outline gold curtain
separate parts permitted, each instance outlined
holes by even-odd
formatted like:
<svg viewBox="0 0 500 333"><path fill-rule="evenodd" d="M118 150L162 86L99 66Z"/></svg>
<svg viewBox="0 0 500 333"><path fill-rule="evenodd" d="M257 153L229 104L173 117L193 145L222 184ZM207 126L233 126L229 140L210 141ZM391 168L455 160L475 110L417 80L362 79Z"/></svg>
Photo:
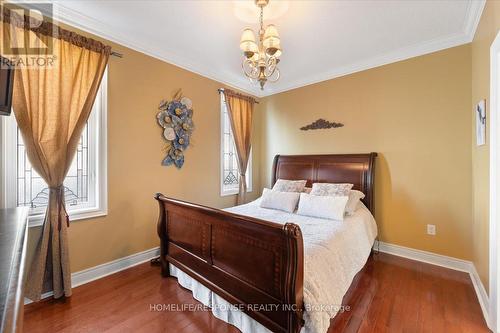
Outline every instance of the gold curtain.
<svg viewBox="0 0 500 333"><path fill-rule="evenodd" d="M223 91L227 107L237 153L237 157L239 172L239 191L237 199L237 204L239 205L245 203L245 197L247 189L246 176L247 167L251 149L252 120L255 101L252 97L243 95L227 89L224 89Z"/></svg>
<svg viewBox="0 0 500 333"><path fill-rule="evenodd" d="M45 180L49 187L49 201L41 234L28 275L25 291L26 297L36 301L40 299L42 293L50 290L54 291L54 298L71 295L71 280L69 260L67 230L69 222L65 206L63 182L73 159L83 129L91 111L110 53L110 47L45 22L33 30L22 24L27 20L3 8L2 23L3 37L10 38L8 45L33 45L33 39L37 45L52 45L51 50L41 50L34 54L32 49L22 49L15 51L16 59L27 61L22 65L16 65L14 82L13 105L14 113L24 141L29 160L36 172ZM45 66L27 65L33 56L53 60L52 65L45 61Z"/></svg>

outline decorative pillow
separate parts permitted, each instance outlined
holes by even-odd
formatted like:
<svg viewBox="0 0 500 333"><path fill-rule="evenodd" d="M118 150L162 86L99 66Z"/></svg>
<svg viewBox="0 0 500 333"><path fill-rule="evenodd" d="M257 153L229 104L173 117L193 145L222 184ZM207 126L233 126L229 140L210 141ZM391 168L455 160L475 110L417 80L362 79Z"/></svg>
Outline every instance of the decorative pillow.
<svg viewBox="0 0 500 333"><path fill-rule="evenodd" d="M305 193L310 194L312 190L312 188L310 187L305 187L303 191L303 193Z"/></svg>
<svg viewBox="0 0 500 333"><path fill-rule="evenodd" d="M355 190L350 190L349 195L348 201L346 207L346 215L353 215L353 214L357 208L359 201L365 197L365 194L359 191Z"/></svg>
<svg viewBox="0 0 500 333"><path fill-rule="evenodd" d="M303 192L306 184L308 182L305 180L290 180L278 179L274 185L272 189L273 191L288 192Z"/></svg>
<svg viewBox="0 0 500 333"><path fill-rule="evenodd" d="M330 183L314 183L312 187L311 195L322 196L348 196L349 192L352 188L354 184Z"/></svg>
<svg viewBox="0 0 500 333"><path fill-rule="evenodd" d="M294 192L284 192L272 190L264 188L260 203L260 207L273 209L285 211L290 213L294 211L297 205L298 200L299 202L300 193Z"/></svg>
<svg viewBox="0 0 500 333"><path fill-rule="evenodd" d="M348 200L348 196L318 196L310 194L305 193L301 193L299 203L297 214L302 215L321 218L327 219L338 220L342 221L344 218L345 208Z"/></svg>

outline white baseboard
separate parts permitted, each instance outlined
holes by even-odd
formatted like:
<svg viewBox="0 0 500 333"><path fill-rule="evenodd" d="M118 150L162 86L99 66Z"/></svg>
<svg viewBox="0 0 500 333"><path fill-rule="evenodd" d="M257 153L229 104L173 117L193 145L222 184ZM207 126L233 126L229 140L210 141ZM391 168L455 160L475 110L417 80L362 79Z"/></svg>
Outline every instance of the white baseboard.
<svg viewBox="0 0 500 333"><path fill-rule="evenodd" d="M406 258L439 266L451 269L469 273L471 269L472 262L429 252L415 249L392 244L379 241L378 244L380 252L382 252ZM373 249L377 250L377 244L376 242Z"/></svg>
<svg viewBox="0 0 500 333"><path fill-rule="evenodd" d="M72 274L72 286L75 287L115 273L148 261L159 255L159 247L158 247L137 253L103 264L80 271Z"/></svg>
<svg viewBox="0 0 500 333"><path fill-rule="evenodd" d="M496 331L492 329L489 317L489 297L474 265L472 264L471 270L469 273L471 279L483 313L484 318L489 328L494 332Z"/></svg>
<svg viewBox="0 0 500 333"><path fill-rule="evenodd" d="M490 327L489 316L489 299L484 287L474 265L471 261L464 260L420 250L405 247L378 241L378 247L376 242L374 245L374 249L379 251L413 260L427 263L455 270L469 273L473 285L486 322Z"/></svg>
<svg viewBox="0 0 500 333"><path fill-rule="evenodd" d="M374 249L386 253L406 258L439 266L455 270L469 273L473 285L486 322L489 324L489 317L488 313L489 305L489 301L488 296L473 263L468 261L424 251L387 243L379 241L375 243ZM125 257L81 271L72 274L72 286L76 287L81 285L104 277L137 265L147 261L159 255L159 248L157 247ZM42 299L52 296L52 291L42 295ZM25 304L31 303L29 299L25 299Z"/></svg>
<svg viewBox="0 0 500 333"><path fill-rule="evenodd" d="M159 256L159 247L154 248L137 253L121 258L87 269L73 273L71 277L72 287L76 287L104 277L118 272L132 267L145 262ZM48 292L43 294L42 295L42 299L52 296L54 292ZM24 304L30 304L32 301L26 298Z"/></svg>

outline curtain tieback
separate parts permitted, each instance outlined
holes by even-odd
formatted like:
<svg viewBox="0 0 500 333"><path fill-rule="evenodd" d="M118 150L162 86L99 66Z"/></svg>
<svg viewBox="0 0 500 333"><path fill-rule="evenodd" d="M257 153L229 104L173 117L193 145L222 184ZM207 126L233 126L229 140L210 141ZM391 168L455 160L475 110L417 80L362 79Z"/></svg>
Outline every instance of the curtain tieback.
<svg viewBox="0 0 500 333"><path fill-rule="evenodd" d="M53 186L49 187L50 192L51 191L53 191L56 192L54 191L60 192L64 189L64 185L59 185L57 186Z"/></svg>
<svg viewBox="0 0 500 333"><path fill-rule="evenodd" d="M53 187L49 187L51 197L53 195L54 195L58 204L58 229L60 232L62 224L61 217L61 213L63 210L65 217L67 227L69 227L69 217L66 210L65 203L65 189L64 185L61 185Z"/></svg>

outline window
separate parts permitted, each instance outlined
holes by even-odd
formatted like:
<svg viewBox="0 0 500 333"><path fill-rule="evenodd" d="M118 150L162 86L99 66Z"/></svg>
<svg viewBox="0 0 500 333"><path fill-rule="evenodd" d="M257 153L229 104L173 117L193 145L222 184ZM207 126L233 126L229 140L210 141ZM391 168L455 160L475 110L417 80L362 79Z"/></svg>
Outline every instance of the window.
<svg viewBox="0 0 500 333"><path fill-rule="evenodd" d="M64 182L66 206L71 221L100 216L107 214L106 152L106 105L107 71L104 76L89 118L80 138L74 158ZM13 111L10 117L1 117L2 144L1 149L3 162L1 175L2 195L0 206L5 207L30 207L29 226L42 225L48 200L49 189L46 183L33 169L27 157L23 140L15 119Z"/></svg>
<svg viewBox="0 0 500 333"><path fill-rule="evenodd" d="M239 175L237 159L237 154L235 146L228 113L223 93L220 93L221 103L221 181L221 196L237 194L239 190ZM247 192L252 192L252 153L251 151L246 174Z"/></svg>

